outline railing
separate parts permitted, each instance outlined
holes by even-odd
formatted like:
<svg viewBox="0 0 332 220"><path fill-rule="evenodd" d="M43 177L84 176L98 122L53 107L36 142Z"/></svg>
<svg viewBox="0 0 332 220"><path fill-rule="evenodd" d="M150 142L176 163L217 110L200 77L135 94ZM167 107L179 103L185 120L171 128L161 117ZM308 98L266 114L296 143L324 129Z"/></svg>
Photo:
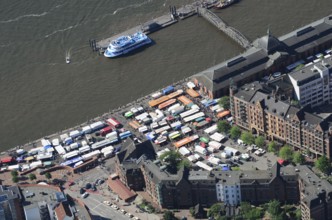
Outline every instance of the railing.
<svg viewBox="0 0 332 220"><path fill-rule="evenodd" d="M222 31L239 44L243 47L245 48L249 48L251 46L251 42L239 31L236 29L232 27L227 25L222 19L215 14L209 10L205 8L200 8L202 7L198 8L198 13L207 20L214 25L220 30Z"/></svg>

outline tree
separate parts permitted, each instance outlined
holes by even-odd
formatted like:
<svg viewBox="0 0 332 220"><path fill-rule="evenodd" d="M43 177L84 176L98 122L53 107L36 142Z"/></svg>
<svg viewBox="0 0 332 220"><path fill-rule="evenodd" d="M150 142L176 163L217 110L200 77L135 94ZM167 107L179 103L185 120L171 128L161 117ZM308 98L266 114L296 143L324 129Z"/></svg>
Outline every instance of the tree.
<svg viewBox="0 0 332 220"><path fill-rule="evenodd" d="M306 160L305 159L304 155L300 152L295 152L293 156L293 162L297 164L301 164L300 165L304 164Z"/></svg>
<svg viewBox="0 0 332 220"><path fill-rule="evenodd" d="M18 176L13 176L12 179L13 182L16 183L20 180L19 179Z"/></svg>
<svg viewBox="0 0 332 220"><path fill-rule="evenodd" d="M17 177L18 176L18 172L16 170L12 170L11 173L12 177Z"/></svg>
<svg viewBox="0 0 332 220"><path fill-rule="evenodd" d="M227 110L231 109L230 108L230 100L229 96L222 96L224 97L220 98L219 103L220 106Z"/></svg>
<svg viewBox="0 0 332 220"><path fill-rule="evenodd" d="M271 216L271 217L275 217L279 215L281 211L281 209L280 202L276 200L273 200L268 203L268 208L267 210Z"/></svg>
<svg viewBox="0 0 332 220"><path fill-rule="evenodd" d="M328 158L324 155L322 156L316 160L315 165L316 168L322 172L326 174L329 173L330 169L331 169L331 165L328 159Z"/></svg>
<svg viewBox="0 0 332 220"><path fill-rule="evenodd" d="M222 133L227 133L225 134L229 133L229 132L231 128L230 124L226 121L222 120L220 121L219 121L217 125L218 131Z"/></svg>
<svg viewBox="0 0 332 220"><path fill-rule="evenodd" d="M180 153L179 153L175 151L169 151L164 153L160 156L160 160L166 163L167 168L166 168L168 172L173 173L171 174L176 174L178 169L180 168L181 161L181 157Z"/></svg>
<svg viewBox="0 0 332 220"><path fill-rule="evenodd" d="M47 179L51 179L52 177L52 176L48 171L46 174L45 172L45 176Z"/></svg>
<svg viewBox="0 0 332 220"><path fill-rule="evenodd" d="M290 161L288 160L292 160L293 156L293 151L290 146L286 145L282 147L279 152L279 155L282 159Z"/></svg>
<svg viewBox="0 0 332 220"><path fill-rule="evenodd" d="M254 137L251 133L246 131L247 132L243 132L241 135L241 140L246 144L251 145L255 143L255 141Z"/></svg>
<svg viewBox="0 0 332 220"><path fill-rule="evenodd" d="M178 218L176 218L173 212L167 210L167 211L164 212L163 216L163 220L178 220Z"/></svg>
<svg viewBox="0 0 332 220"><path fill-rule="evenodd" d="M225 208L223 204L221 203L216 203L214 204L209 208L208 213L207 212L208 217L212 217L217 218L219 216L223 215L225 210Z"/></svg>
<svg viewBox="0 0 332 220"><path fill-rule="evenodd" d="M241 131L239 127L237 126L232 126L232 128L230 130L230 135L232 139L238 139L241 135Z"/></svg>
<svg viewBox="0 0 332 220"><path fill-rule="evenodd" d="M265 144L265 138L262 136L258 136L255 140L255 145L257 145L257 147L262 148Z"/></svg>
<svg viewBox="0 0 332 220"><path fill-rule="evenodd" d="M271 152L276 153L277 151L277 144L273 141L269 143L268 146L268 151Z"/></svg>
<svg viewBox="0 0 332 220"><path fill-rule="evenodd" d="M31 181L36 179L36 175L32 173L30 173L29 176L29 178Z"/></svg>

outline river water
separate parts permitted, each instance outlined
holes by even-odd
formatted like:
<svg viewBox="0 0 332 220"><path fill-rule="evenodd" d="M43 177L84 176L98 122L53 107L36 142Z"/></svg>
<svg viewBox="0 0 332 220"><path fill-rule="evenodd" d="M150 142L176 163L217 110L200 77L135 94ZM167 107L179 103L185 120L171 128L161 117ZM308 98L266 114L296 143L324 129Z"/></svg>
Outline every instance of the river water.
<svg viewBox="0 0 332 220"><path fill-rule="evenodd" d="M195 16L150 35L155 44L138 53L117 59L107 59L92 52L88 45L88 38L100 39L108 37L159 16L167 13L170 5L181 6L193 1L188 0L65 0L0 0L0 150L4 150L79 124L138 98L225 60L244 51L239 46L203 19ZM238 4L217 12L227 23L235 27L252 40L265 34L268 28L276 37L317 19L332 13L332 1L328 0L313 1L309 0L281 0L277 1L267 0L242 0ZM70 51L72 58L72 64L65 64L65 51Z"/></svg>

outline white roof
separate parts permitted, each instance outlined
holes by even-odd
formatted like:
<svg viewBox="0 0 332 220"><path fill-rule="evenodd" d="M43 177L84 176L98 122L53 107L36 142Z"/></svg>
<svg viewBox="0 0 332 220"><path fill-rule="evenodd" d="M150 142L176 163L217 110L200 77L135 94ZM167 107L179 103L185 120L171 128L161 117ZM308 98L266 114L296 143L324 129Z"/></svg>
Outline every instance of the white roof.
<svg viewBox="0 0 332 220"><path fill-rule="evenodd" d="M90 126L91 125L86 125L88 126L84 126L82 129L82 132L85 133L90 133L92 130Z"/></svg>
<svg viewBox="0 0 332 220"><path fill-rule="evenodd" d="M179 149L179 153L183 155L183 156L188 155L191 153L186 147L182 147Z"/></svg>
<svg viewBox="0 0 332 220"><path fill-rule="evenodd" d="M209 165L202 163L204 162L199 161L195 163L197 164L196 165L208 171L212 171L214 169L212 167L208 166Z"/></svg>
<svg viewBox="0 0 332 220"><path fill-rule="evenodd" d="M59 139L57 138L56 138L52 140L52 145L55 146L59 145L60 143Z"/></svg>
<svg viewBox="0 0 332 220"><path fill-rule="evenodd" d="M195 88L195 84L192 82L188 82L187 85L187 87L193 89L191 88Z"/></svg>
<svg viewBox="0 0 332 220"><path fill-rule="evenodd" d="M67 138L69 137L67 133L62 134L60 135L60 139L63 141Z"/></svg>
<svg viewBox="0 0 332 220"><path fill-rule="evenodd" d="M157 156L159 157L164 153L170 151L168 148L165 148L165 149L157 152Z"/></svg>
<svg viewBox="0 0 332 220"><path fill-rule="evenodd" d="M41 139L41 142L42 146L46 146L51 145L51 142L50 141L45 139Z"/></svg>
<svg viewBox="0 0 332 220"><path fill-rule="evenodd" d="M73 130L75 131L71 131L69 134L70 137L74 138L79 136L82 134L77 130Z"/></svg>
<svg viewBox="0 0 332 220"><path fill-rule="evenodd" d="M105 126L105 124L101 121L97 121L97 122L90 124L91 129L98 129Z"/></svg>
<svg viewBox="0 0 332 220"><path fill-rule="evenodd" d="M224 138L225 140L225 136L217 132L214 133L214 134L210 136L210 138L218 142L222 141Z"/></svg>

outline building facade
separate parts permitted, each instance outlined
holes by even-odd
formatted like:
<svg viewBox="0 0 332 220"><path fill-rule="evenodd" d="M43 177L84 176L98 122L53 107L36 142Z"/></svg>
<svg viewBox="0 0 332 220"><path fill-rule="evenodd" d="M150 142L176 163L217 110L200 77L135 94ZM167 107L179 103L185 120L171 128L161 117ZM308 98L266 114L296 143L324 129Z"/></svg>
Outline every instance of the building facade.
<svg viewBox="0 0 332 220"><path fill-rule="evenodd" d="M244 53L229 60L212 67L197 74L193 77L195 84L201 88L201 91L211 98L217 98L228 93L230 84L234 83L241 86L252 81L260 79L284 68L291 64L332 47L332 16L330 15L278 38L274 37L269 33L265 36L258 39L253 42L252 47L245 51Z"/></svg>
<svg viewBox="0 0 332 220"><path fill-rule="evenodd" d="M312 107L319 106L324 104L328 104L332 103L332 65L331 67L332 62L331 55L327 56L329 57L323 59L317 63L308 65L300 70L289 74L289 77L292 83L296 97L302 106L308 105Z"/></svg>
<svg viewBox="0 0 332 220"><path fill-rule="evenodd" d="M331 131L332 123L331 116L323 117L309 112L307 108L300 108L293 106L286 100L281 100L279 95L274 91L269 90L265 85L258 82L244 85L238 89L231 88L230 96L231 102L231 110L235 123L242 128L259 134L266 135L268 139L277 141L282 143L286 143L301 151L309 151L318 157L324 155L331 159Z"/></svg>

